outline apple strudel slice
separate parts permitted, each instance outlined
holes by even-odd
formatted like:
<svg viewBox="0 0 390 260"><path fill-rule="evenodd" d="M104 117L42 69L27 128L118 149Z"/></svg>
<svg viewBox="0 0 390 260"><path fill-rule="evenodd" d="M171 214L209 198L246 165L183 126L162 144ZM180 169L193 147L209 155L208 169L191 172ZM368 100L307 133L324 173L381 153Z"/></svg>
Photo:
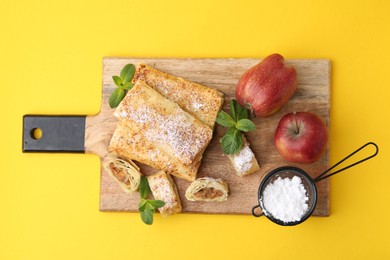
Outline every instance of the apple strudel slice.
<svg viewBox="0 0 390 260"><path fill-rule="evenodd" d="M153 195L154 199L161 200L165 202L164 206L158 209L162 216L166 217L174 214L181 213L182 211L181 201L175 184L172 179L170 175L165 173L164 171L160 171L156 173L147 177L150 188Z"/></svg>
<svg viewBox="0 0 390 260"><path fill-rule="evenodd" d="M210 177L204 177L196 180L190 184L185 193L186 198L191 201L204 201L208 202L215 201L219 202L226 201L228 196L228 187L227 183L223 180L218 178L218 179Z"/></svg>
<svg viewBox="0 0 390 260"><path fill-rule="evenodd" d="M145 64L139 64L136 69L136 71L133 79L133 83L139 80L145 81L150 86L166 98L176 103L184 110L211 128L214 128L216 118L224 102L223 94L215 89L204 86L179 77L174 76L151 67Z"/></svg>
<svg viewBox="0 0 390 260"><path fill-rule="evenodd" d="M185 165L176 158L170 155L163 149L155 145L155 143L145 138L144 134L142 132L134 130L132 127L128 126L126 120L120 120L118 123L110 142L109 151L118 154L124 158L136 161L150 166L156 169L164 171L170 174L189 181L195 181L197 173L201 160L201 155L190 165Z"/></svg>
<svg viewBox="0 0 390 260"><path fill-rule="evenodd" d="M250 147L250 146L245 137L243 135L243 143L242 148L237 154L229 155L228 156L235 170L236 174L240 176L244 176L255 172L260 169L260 167L254 154Z"/></svg>
<svg viewBox="0 0 390 260"><path fill-rule="evenodd" d="M130 160L125 160L121 158L114 154L110 154L103 160L103 166L107 173L116 180L125 192L130 193L134 191L138 190L140 184L141 174L139 167L135 163Z"/></svg>
<svg viewBox="0 0 390 260"><path fill-rule="evenodd" d="M211 140L213 132L212 129L183 110L175 103L165 98L144 82L145 81L138 80L132 89L128 92L115 111L114 115L121 120L125 120L128 125L137 132L141 132L144 140L153 143L172 157L176 158L185 165L193 163L197 157L202 155L205 149Z"/></svg>

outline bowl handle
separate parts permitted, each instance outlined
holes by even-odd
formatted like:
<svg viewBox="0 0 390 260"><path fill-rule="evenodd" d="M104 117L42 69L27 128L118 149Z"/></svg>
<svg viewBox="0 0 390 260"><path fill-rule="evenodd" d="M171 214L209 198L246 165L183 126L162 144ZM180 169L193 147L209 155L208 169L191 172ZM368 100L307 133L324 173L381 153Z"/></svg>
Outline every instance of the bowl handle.
<svg viewBox="0 0 390 260"><path fill-rule="evenodd" d="M365 161L374 157L378 154L379 150L378 146L374 143L373 142L369 142L367 143L356 150L334 165L318 176L313 180L316 182L317 182L336 174L347 169L352 167ZM356 154L363 149L369 145L373 146L375 148L375 152L369 156L347 166L343 168L338 170L331 173L327 173L351 157Z"/></svg>
<svg viewBox="0 0 390 260"><path fill-rule="evenodd" d="M259 214L255 213L256 208L260 208L260 205L257 205L253 207L252 210L252 215L255 217L260 217L264 215L264 213Z"/></svg>

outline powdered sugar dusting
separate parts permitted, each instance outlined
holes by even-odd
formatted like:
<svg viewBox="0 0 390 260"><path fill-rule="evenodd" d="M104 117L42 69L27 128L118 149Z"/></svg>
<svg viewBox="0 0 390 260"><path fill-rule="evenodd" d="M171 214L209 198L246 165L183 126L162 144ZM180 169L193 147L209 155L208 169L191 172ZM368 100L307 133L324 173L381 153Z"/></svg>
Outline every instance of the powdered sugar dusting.
<svg viewBox="0 0 390 260"><path fill-rule="evenodd" d="M166 177L162 174L159 175L152 178L154 178L154 182L151 182L152 184L151 188L154 198L157 199L161 200L165 202L165 205L159 209L159 210L163 212L168 210L177 206L178 202L175 191L168 179L167 177Z"/></svg>
<svg viewBox="0 0 390 260"><path fill-rule="evenodd" d="M183 109L202 122L213 128L215 123L215 119L223 102L222 93L212 88L207 87L197 83L189 81L180 77L177 77L161 71L144 64L140 64L137 68L133 81L136 82L140 80L145 82L159 93L168 99L178 104Z"/></svg>
<svg viewBox="0 0 390 260"><path fill-rule="evenodd" d="M242 148L240 152L236 155L233 156L233 161L235 168L238 172L238 173L243 174L250 170L252 166L252 161L254 157L255 156L247 144L246 146Z"/></svg>
<svg viewBox="0 0 390 260"><path fill-rule="evenodd" d="M149 155L149 156L151 160L151 161L155 161L156 159L157 158L158 158L160 154L160 150L156 149L152 151Z"/></svg>
<svg viewBox="0 0 390 260"><path fill-rule="evenodd" d="M192 108L193 106L194 110L199 110L203 108L204 106L204 104L202 103L196 102L196 101L192 103Z"/></svg>
<svg viewBox="0 0 390 260"><path fill-rule="evenodd" d="M127 105L125 111L120 108L115 114L117 117L128 120L136 124L136 128L143 132L145 137L152 142L154 142L162 147L169 146L175 156L181 161L186 164L192 163L196 156L208 143L211 138L212 130L207 127L199 127L199 125L195 125L190 115L188 115L177 106L178 109L174 109L172 113L165 113L158 110L160 109L143 103L138 106Z"/></svg>
<svg viewBox="0 0 390 260"><path fill-rule="evenodd" d="M299 221L304 216L308 209L308 201L309 199L306 194L306 190L300 178L295 175L292 179L286 178L283 179L280 177L272 183L268 184L264 190L263 195L263 205L265 209L264 213L267 215L271 215L276 218L286 223L290 222Z"/></svg>
<svg viewBox="0 0 390 260"><path fill-rule="evenodd" d="M122 110L120 113L120 117L127 117L127 115L128 115L126 111Z"/></svg>

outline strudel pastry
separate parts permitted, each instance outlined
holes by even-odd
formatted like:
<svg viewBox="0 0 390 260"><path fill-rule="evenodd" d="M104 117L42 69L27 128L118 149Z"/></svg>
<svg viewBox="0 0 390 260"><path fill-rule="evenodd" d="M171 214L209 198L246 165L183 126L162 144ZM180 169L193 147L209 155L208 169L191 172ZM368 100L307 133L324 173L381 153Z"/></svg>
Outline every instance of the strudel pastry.
<svg viewBox="0 0 390 260"><path fill-rule="evenodd" d="M186 191L185 196L188 200L193 201L204 201L208 202L213 201L217 201L219 202L226 201L228 196L228 186L226 182L221 179L217 179L209 177L204 177L196 180L190 184Z"/></svg>
<svg viewBox="0 0 390 260"><path fill-rule="evenodd" d="M180 198L175 184L169 174L166 174L163 170L156 173L147 177L150 188L153 195L154 199L164 201L165 205L159 209L161 215L165 217L173 214L182 213L182 208Z"/></svg>
<svg viewBox="0 0 390 260"><path fill-rule="evenodd" d="M125 192L129 193L138 190L139 185L140 183L141 175L139 167L130 160L125 160L121 158L114 154L110 154L103 160L103 166L108 174L114 178L120 185Z"/></svg>
<svg viewBox="0 0 390 260"><path fill-rule="evenodd" d="M243 142L242 149L237 154L229 155L228 156L235 170L236 174L240 176L244 176L255 172L260 169L260 167L254 154L252 150L250 149L249 144L246 140L244 136L243 137Z"/></svg>
<svg viewBox="0 0 390 260"><path fill-rule="evenodd" d="M205 124L212 128L214 128L216 118L222 106L224 101L222 93L214 89L169 74L158 70L144 64L141 64L137 66L133 81L134 83L139 80L145 81L150 86L166 98L176 103L184 110Z"/></svg>
<svg viewBox="0 0 390 260"><path fill-rule="evenodd" d="M205 149L211 140L213 132L212 129L183 110L175 103L165 98L149 86L143 80L138 80L119 105L114 114L118 119L126 121L127 125L136 132L140 132L145 142L151 142L158 148L166 152L171 157L176 158L185 165L189 165L194 162L197 157L202 155Z"/></svg>
<svg viewBox="0 0 390 260"><path fill-rule="evenodd" d="M178 177L190 181L194 181L196 178L197 172L200 165L201 157L196 158L192 164L186 165L181 162L176 158L166 153L164 149L157 147L154 142L147 140L142 132L134 130L133 128L128 126L126 120L120 120L118 123L110 142L109 150L126 158L151 166L156 169L161 170Z"/></svg>

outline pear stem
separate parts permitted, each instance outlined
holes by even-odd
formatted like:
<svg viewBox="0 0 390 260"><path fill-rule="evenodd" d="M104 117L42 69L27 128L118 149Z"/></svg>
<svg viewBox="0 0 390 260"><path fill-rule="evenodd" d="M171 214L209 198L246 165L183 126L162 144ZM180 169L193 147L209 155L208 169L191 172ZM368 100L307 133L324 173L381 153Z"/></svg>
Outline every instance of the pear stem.
<svg viewBox="0 0 390 260"><path fill-rule="evenodd" d="M250 114L255 118L256 118L256 115L251 105L251 104L246 102L245 105L245 107L248 111L249 109Z"/></svg>

